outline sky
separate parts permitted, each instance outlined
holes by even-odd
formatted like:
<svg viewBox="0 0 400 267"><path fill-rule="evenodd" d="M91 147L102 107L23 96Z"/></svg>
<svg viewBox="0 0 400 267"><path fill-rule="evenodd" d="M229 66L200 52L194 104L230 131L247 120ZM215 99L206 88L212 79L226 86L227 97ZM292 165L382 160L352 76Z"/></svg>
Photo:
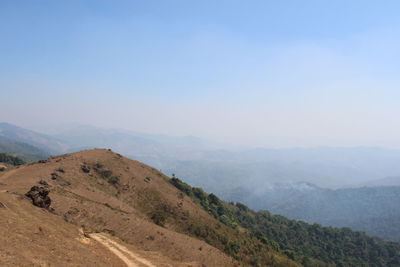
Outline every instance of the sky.
<svg viewBox="0 0 400 267"><path fill-rule="evenodd" d="M70 0L59 1L29 0L0 0L0 120L21 126L44 131L66 123L76 123L169 135L190 135L248 146L276 147L351 146L380 146L400 148L400 30L400 1L336 0L229 1L207 0L198 1Z"/></svg>

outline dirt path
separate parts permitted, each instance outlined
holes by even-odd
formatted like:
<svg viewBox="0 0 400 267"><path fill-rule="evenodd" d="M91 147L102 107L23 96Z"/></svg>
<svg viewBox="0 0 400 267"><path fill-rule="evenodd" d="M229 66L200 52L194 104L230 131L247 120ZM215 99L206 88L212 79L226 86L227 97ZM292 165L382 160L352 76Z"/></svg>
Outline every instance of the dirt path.
<svg viewBox="0 0 400 267"><path fill-rule="evenodd" d="M124 246L112 240L106 236L100 233L93 233L88 235L95 240L102 244L106 247L122 260L129 267L157 267L150 262L142 258L138 255L133 253L128 249Z"/></svg>

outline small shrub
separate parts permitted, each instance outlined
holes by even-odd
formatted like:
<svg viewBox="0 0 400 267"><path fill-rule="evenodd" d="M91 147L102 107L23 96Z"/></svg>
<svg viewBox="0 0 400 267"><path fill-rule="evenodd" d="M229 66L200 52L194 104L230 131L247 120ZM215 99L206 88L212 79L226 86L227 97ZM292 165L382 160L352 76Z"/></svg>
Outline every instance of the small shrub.
<svg viewBox="0 0 400 267"><path fill-rule="evenodd" d="M284 254L290 259L294 260L295 259L295 255L294 251L287 249L282 251L283 253Z"/></svg>
<svg viewBox="0 0 400 267"><path fill-rule="evenodd" d="M164 226L168 218L169 217L167 212L163 211L155 211L150 217L152 221L156 224L160 226Z"/></svg>
<svg viewBox="0 0 400 267"><path fill-rule="evenodd" d="M113 176L108 179L108 183L109 183L115 186L119 184L119 177L115 176Z"/></svg>
<svg viewBox="0 0 400 267"><path fill-rule="evenodd" d="M224 251L229 255L234 255L240 252L241 245L239 241L230 241L225 247Z"/></svg>
<svg viewBox="0 0 400 267"><path fill-rule="evenodd" d="M207 200L207 195L201 188L197 188L195 187L193 188L192 189L193 193L195 197L199 199L200 201L204 201Z"/></svg>
<svg viewBox="0 0 400 267"><path fill-rule="evenodd" d="M98 161L95 165L95 166L97 169L101 169L104 165L99 162Z"/></svg>
<svg viewBox="0 0 400 267"><path fill-rule="evenodd" d="M181 191L185 193L187 195L191 197L193 197L193 194L191 186L185 183L179 179L177 178L171 178L170 183L172 184Z"/></svg>
<svg viewBox="0 0 400 267"><path fill-rule="evenodd" d="M198 225L200 226L196 226L193 231L194 235L200 238L204 239L208 237L210 232L210 230L208 226L204 226Z"/></svg>
<svg viewBox="0 0 400 267"><path fill-rule="evenodd" d="M244 211L245 212L249 211L249 208L245 205L239 202L238 203L237 201L236 206L240 211Z"/></svg>
<svg viewBox="0 0 400 267"><path fill-rule="evenodd" d="M217 196L212 193L208 195L209 202L212 204L214 204L218 206L221 206L222 205L221 201Z"/></svg>
<svg viewBox="0 0 400 267"><path fill-rule="evenodd" d="M106 179L110 178L112 174L112 171L110 170L103 170L105 171L101 171L100 174L101 178Z"/></svg>

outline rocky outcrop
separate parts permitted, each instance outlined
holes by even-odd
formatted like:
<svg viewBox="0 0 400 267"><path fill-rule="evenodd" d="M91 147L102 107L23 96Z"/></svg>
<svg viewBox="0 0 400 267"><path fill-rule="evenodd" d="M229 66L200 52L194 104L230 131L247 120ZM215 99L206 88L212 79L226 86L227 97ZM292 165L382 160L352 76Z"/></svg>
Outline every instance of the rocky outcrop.
<svg viewBox="0 0 400 267"><path fill-rule="evenodd" d="M33 186L25 195L31 199L32 200L32 204L39 207L47 209L49 209L51 202L51 200L49 196L48 197L49 191L46 187Z"/></svg>

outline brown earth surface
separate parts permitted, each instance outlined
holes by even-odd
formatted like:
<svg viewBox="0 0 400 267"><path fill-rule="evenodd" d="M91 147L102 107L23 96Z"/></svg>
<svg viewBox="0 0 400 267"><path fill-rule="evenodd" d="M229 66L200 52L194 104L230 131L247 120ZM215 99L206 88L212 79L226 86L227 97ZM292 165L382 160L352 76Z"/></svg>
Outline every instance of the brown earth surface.
<svg viewBox="0 0 400 267"><path fill-rule="evenodd" d="M191 235L193 229L213 229L220 235L229 238L240 238L249 243L249 238L239 236L239 232L222 225L188 197L184 195L168 182L168 178L156 170L137 161L128 159L108 150L96 149L58 156L47 160L17 167L0 173L0 262L2 266L123 266L220 267L242 266L243 265L218 249ZM48 188L50 192L51 205L49 210L33 206L25 194L34 185ZM285 266L297 266L281 255L270 252L265 252ZM160 210L174 214L157 225L155 218Z"/></svg>

